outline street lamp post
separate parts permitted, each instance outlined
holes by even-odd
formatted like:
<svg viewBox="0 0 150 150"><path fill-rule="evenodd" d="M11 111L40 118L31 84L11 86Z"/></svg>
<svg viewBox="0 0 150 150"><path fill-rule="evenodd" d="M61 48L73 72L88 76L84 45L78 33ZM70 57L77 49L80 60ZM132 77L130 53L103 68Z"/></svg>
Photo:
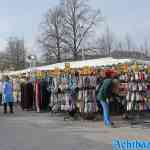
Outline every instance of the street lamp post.
<svg viewBox="0 0 150 150"><path fill-rule="evenodd" d="M35 55L32 55L28 56L28 59L30 63L30 78L32 76L32 72L35 71L33 69L36 65L36 56Z"/></svg>

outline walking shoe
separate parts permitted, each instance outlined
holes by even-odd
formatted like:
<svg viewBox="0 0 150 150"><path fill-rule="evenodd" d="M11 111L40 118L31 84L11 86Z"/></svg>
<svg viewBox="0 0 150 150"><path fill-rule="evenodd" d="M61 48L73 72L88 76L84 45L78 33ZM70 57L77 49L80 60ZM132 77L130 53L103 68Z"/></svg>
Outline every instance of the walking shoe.
<svg viewBox="0 0 150 150"><path fill-rule="evenodd" d="M112 121L111 123L112 127L114 124Z"/></svg>

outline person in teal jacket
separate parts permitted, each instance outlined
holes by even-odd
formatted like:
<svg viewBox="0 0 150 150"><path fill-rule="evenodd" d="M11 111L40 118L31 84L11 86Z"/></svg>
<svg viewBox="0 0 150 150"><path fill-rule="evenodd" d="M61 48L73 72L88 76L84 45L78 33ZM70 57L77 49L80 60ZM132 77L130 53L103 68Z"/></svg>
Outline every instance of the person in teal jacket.
<svg viewBox="0 0 150 150"><path fill-rule="evenodd" d="M119 82L117 81L119 80L108 78L104 80L102 85L98 93L97 98L100 102L103 109L103 115L104 123L106 127L111 127L112 125L112 123L110 119L109 110L109 101L113 93L113 89L118 85Z"/></svg>
<svg viewBox="0 0 150 150"><path fill-rule="evenodd" d="M10 109L10 113L13 113L13 99L14 101L13 96L13 87L12 83L7 75L5 78L4 84L3 82L2 93L2 97L4 108L4 113L7 113L7 105L9 105Z"/></svg>

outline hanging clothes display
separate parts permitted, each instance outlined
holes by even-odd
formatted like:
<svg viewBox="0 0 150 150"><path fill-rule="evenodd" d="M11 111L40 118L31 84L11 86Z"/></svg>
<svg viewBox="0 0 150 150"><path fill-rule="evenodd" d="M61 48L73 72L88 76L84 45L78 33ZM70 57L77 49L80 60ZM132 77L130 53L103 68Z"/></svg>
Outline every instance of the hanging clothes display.
<svg viewBox="0 0 150 150"><path fill-rule="evenodd" d="M61 82L59 87L61 92L59 96L61 97L59 98L61 101L61 111L67 111L69 108L69 80L68 82L69 78L68 75L64 75L61 77L61 81L59 82Z"/></svg>
<svg viewBox="0 0 150 150"><path fill-rule="evenodd" d="M52 110L50 111L55 112L59 112L60 111L60 107L62 106L59 105L58 94L59 92L60 94L60 89L58 88L59 86L60 81L58 77L53 77L51 80L50 84L49 85L49 86L51 90L50 89L51 93L50 102L49 106Z"/></svg>
<svg viewBox="0 0 150 150"><path fill-rule="evenodd" d="M47 79L43 79L41 82L41 100L42 104L41 109L45 111L48 111L48 108L50 100L50 91L48 91L48 81L45 80Z"/></svg>
<svg viewBox="0 0 150 150"><path fill-rule="evenodd" d="M49 109L50 100L51 92L51 88L50 86L51 82L51 78L46 78L42 79L39 79L35 80L34 84L35 86L34 95L35 93L35 104L37 112L46 111L50 110Z"/></svg>
<svg viewBox="0 0 150 150"><path fill-rule="evenodd" d="M28 83L23 83L21 86L21 93L22 91L21 98L21 103L22 109L32 110L33 108L34 93L33 84L30 82L26 82Z"/></svg>
<svg viewBox="0 0 150 150"><path fill-rule="evenodd" d="M126 98L126 108L128 112L141 112L150 110L149 100L148 93L147 93L149 85L148 78L148 74L144 71L143 70L138 72L132 72L134 71L127 73L129 74L123 75L122 74L121 79L125 81L128 85L128 88Z"/></svg>
<svg viewBox="0 0 150 150"><path fill-rule="evenodd" d="M92 113L97 111L97 106L95 93L96 83L97 77L93 75L89 76L80 76L80 75L76 73L75 75L63 75L58 78L53 78L52 82L51 83L51 107L53 106L57 106L57 109L60 111L72 111L77 107L81 113Z"/></svg>
<svg viewBox="0 0 150 150"><path fill-rule="evenodd" d="M21 100L20 104L22 109L24 110L25 100L24 96L25 96L24 88L25 84L23 81L20 86L21 88Z"/></svg>
<svg viewBox="0 0 150 150"><path fill-rule="evenodd" d="M83 94L84 96L84 111L85 113L89 113L96 112L96 98L95 94L96 82L96 77L92 76L86 76L88 77L84 77L84 81L83 85L84 91L83 90L84 94Z"/></svg>
<svg viewBox="0 0 150 150"><path fill-rule="evenodd" d="M35 104L37 112L40 112L42 103L41 90L40 80L37 80L35 83Z"/></svg>
<svg viewBox="0 0 150 150"><path fill-rule="evenodd" d="M53 109L54 112L71 112L77 108L81 113L86 114L94 114L98 111L97 107L96 98L96 93L97 81L99 77L99 74L91 73L89 67L82 68L86 72L82 74L82 69L72 71L68 72L60 71L61 73L58 75L43 77L34 81L34 90L27 90L31 88L27 83L21 85L21 104L24 109L33 107L33 100L29 100L35 98L34 104L35 104L37 112L46 111L48 110L48 106ZM144 111L149 110L149 99L148 95L150 95L148 92L149 86L148 78L149 74L144 70L138 70L136 66L136 71L132 71L132 67L128 67L125 72L120 72L120 80L122 85L122 91L123 95L120 96L122 100L119 100L119 95L116 99L118 100L116 102L112 101L110 106L112 111L119 113L121 108L120 109L120 105L124 104L127 111ZM106 69L106 73L110 73L114 68L112 67ZM26 94L31 92L33 94ZM27 98L28 96L33 98Z"/></svg>
<svg viewBox="0 0 150 150"><path fill-rule="evenodd" d="M20 95L21 93L21 89L20 84L21 84L19 80L20 79L14 79L13 82L13 89L14 95L13 93L14 97L14 102L19 103L20 103L21 99L21 95Z"/></svg>
<svg viewBox="0 0 150 150"><path fill-rule="evenodd" d="M69 83L69 110L70 112L74 110L75 110L76 104L78 93L77 89L78 91L77 87L78 89L77 82L77 78L75 76L71 76L69 80L70 80Z"/></svg>

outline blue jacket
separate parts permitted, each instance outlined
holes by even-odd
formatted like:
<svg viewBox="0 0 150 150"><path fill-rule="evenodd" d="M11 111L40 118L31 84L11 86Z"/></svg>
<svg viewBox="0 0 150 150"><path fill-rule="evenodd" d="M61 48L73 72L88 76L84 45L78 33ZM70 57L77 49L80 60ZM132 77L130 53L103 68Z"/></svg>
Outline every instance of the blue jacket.
<svg viewBox="0 0 150 150"><path fill-rule="evenodd" d="M3 84L2 94L3 96L3 103L6 103L13 102L13 87L11 82L9 81L5 81Z"/></svg>

